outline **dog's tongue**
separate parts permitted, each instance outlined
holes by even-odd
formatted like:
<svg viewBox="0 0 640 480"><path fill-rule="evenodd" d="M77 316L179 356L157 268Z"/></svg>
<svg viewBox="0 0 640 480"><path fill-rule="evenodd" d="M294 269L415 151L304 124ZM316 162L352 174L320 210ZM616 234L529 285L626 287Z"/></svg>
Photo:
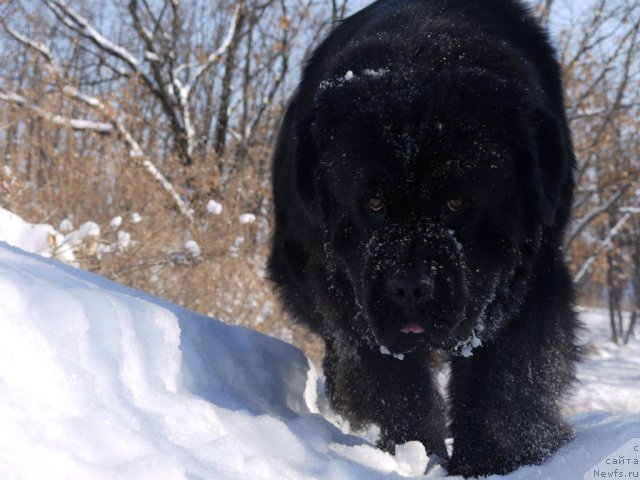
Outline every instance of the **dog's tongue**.
<svg viewBox="0 0 640 480"><path fill-rule="evenodd" d="M426 330L415 322L411 322L406 325L399 331L402 333L413 333L417 334L422 333Z"/></svg>

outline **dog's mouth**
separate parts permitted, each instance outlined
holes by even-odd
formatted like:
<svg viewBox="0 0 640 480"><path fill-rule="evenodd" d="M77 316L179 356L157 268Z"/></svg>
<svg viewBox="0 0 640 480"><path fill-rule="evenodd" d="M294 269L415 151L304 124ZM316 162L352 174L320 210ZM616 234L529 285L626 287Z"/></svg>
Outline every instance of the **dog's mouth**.
<svg viewBox="0 0 640 480"><path fill-rule="evenodd" d="M421 334L425 332L425 328L421 326L415 322L410 322L400 329L400 332L406 334Z"/></svg>
<svg viewBox="0 0 640 480"><path fill-rule="evenodd" d="M388 348L390 352L397 354L402 354L411 352L420 346L428 343L427 333L425 328L417 323L412 321L407 323L400 329L398 334L394 341Z"/></svg>
<svg viewBox="0 0 640 480"><path fill-rule="evenodd" d="M419 348L432 350L449 351L461 342L455 337L444 327L436 323L427 326L419 324L414 321L408 321L396 332L398 332L392 340L384 346L393 354L402 354L409 353Z"/></svg>

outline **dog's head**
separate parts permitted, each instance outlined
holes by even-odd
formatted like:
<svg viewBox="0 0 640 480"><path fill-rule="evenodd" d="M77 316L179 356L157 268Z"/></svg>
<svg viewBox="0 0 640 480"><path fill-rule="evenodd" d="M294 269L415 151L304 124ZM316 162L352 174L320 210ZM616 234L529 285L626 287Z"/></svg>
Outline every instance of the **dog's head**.
<svg viewBox="0 0 640 480"><path fill-rule="evenodd" d="M518 278L525 278L528 263L538 253L546 228L554 224L565 159L561 130L551 113L545 111L538 86L525 67L514 71L461 66L456 68L408 66L404 69L383 65L364 65L355 61L337 63L318 85L313 110L298 126L298 137L302 150L296 174L309 217L324 233L324 244L333 269L349 280L362 317L362 335L396 352L406 352L423 343L442 349L452 349L481 330L497 328L497 298L506 297Z"/></svg>

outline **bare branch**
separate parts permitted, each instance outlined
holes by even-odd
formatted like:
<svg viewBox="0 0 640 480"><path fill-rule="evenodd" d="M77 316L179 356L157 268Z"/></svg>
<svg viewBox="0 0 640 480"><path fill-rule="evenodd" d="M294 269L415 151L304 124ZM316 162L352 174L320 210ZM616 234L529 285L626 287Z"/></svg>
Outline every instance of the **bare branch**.
<svg viewBox="0 0 640 480"><path fill-rule="evenodd" d="M624 194L630 186L630 184L626 184L621 187L609 197L609 199L601 205L596 207L577 221L566 243L566 248L569 249L574 241L577 239L587 226L599 216L610 209Z"/></svg>
<svg viewBox="0 0 640 480"><path fill-rule="evenodd" d="M67 117L51 113L30 102L24 97L14 92L0 92L0 100L7 102L16 104L27 108L39 117L58 125L71 128L78 131L92 131L101 134L111 134L114 129L112 124L103 122L97 122L89 120L72 118Z"/></svg>
<svg viewBox="0 0 640 480"><path fill-rule="evenodd" d="M82 16L63 2L56 0L43 0L46 5L60 18L64 21L64 23L80 33L85 38L91 41L99 48L117 57L126 63L134 70L138 71L138 60L126 49L112 42L101 34Z"/></svg>
<svg viewBox="0 0 640 480"><path fill-rule="evenodd" d="M574 283L579 283L588 272L603 249L607 250L611 249L613 238L618 235L621 229L627 221L631 218L632 214L626 212L610 230L607 235L598 245L594 252L585 261L574 277Z"/></svg>
<svg viewBox="0 0 640 480"><path fill-rule="evenodd" d="M84 103L102 113L107 117L122 139L126 143L129 148L129 156L133 159L140 162L143 167L163 188L171 197L178 207L181 213L193 222L193 213L187 204L181 197L169 181L159 170L154 163L150 161L139 144L131 134L122 121L115 116L110 114L106 105L97 98L83 94L73 87L65 87L63 90L68 96Z"/></svg>
<svg viewBox="0 0 640 480"><path fill-rule="evenodd" d="M553 4L553 0L545 0L545 3L542 12L542 21L544 25L547 25Z"/></svg>
<svg viewBox="0 0 640 480"><path fill-rule="evenodd" d="M129 154L131 158L139 162L144 169L154 178L171 197L178 207L181 213L191 221L193 220L193 212L168 180L159 170L145 155L143 150L120 119L99 98L82 93L75 87L66 85L61 88L63 94L92 108L97 111L107 119L108 123L93 122L77 119L72 119L48 112L29 102L24 98L16 94L1 94L0 99L26 106L39 116L54 123L77 129L100 131L102 133L110 133L115 130L129 148ZM55 73L59 81L63 81L60 74L60 70L51 53L44 45L29 38L11 29L3 22L5 29L18 41L29 48L34 50L44 57L50 67Z"/></svg>
<svg viewBox="0 0 640 480"><path fill-rule="evenodd" d="M16 40L20 43L40 53L47 61L52 62L53 60L50 50L42 43L34 40L23 35L10 27L3 18L0 18L0 22L3 26L6 31Z"/></svg>
<svg viewBox="0 0 640 480"><path fill-rule="evenodd" d="M189 94L201 77L221 56L229 47L233 38L241 11L246 3L242 2L235 7L227 33L221 45L214 51L209 54L204 62L197 66L193 79L189 87Z"/></svg>
<svg viewBox="0 0 640 480"><path fill-rule="evenodd" d="M187 155L191 159L195 148L195 129L193 123L190 103L192 94L195 87L203 75L227 51L234 41L237 45L238 37L238 25L241 25L246 13L246 3L243 1L235 7L227 33L221 45L214 51L209 54L204 62L192 65L183 65L171 71L171 77L177 102L182 114L187 146ZM195 72L190 83L183 84L179 78L180 71L191 67L195 68ZM174 30L178 28L174 23ZM178 5L173 5L176 10Z"/></svg>
<svg viewBox="0 0 640 480"><path fill-rule="evenodd" d="M180 96L182 88L171 77L170 82L166 81L163 72L163 65L168 62L172 62L171 58L172 52L164 53L159 51L153 41L159 29L159 18L153 34L144 26L139 15L137 0L130 0L128 8L132 18L134 28L146 47L145 57L149 62L155 85L151 91L160 102L165 113L171 123L179 153L184 159L183 164L192 164L192 155L193 149L190 145L189 138L190 119L185 119ZM145 8L149 8L145 1ZM169 68L170 74L173 69Z"/></svg>
<svg viewBox="0 0 640 480"><path fill-rule="evenodd" d="M145 44L145 48L150 52L154 54L157 54L153 45L154 33L148 30L142 23L139 16L138 11L138 4L137 0L130 0L128 8L133 20L133 25L136 31L143 40Z"/></svg>

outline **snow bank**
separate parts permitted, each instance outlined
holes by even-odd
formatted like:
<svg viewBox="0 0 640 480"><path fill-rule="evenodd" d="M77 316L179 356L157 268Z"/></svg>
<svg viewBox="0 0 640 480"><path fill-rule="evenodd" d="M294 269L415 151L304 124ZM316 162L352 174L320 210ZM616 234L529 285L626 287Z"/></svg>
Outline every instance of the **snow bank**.
<svg viewBox="0 0 640 480"><path fill-rule="evenodd" d="M420 478L427 460L421 445L414 441L400 448L396 458L377 450L361 438L344 433L317 412L316 372L298 349L283 342L240 327L226 325L85 272L0 244L0 477L16 479L376 479ZM585 471L632 437L640 435L640 414L614 414L601 412L572 417L578 436L544 466L523 467L506 478L519 479L539 478L560 479L582 478ZM447 473L437 465L426 478L443 478Z"/></svg>
<svg viewBox="0 0 640 480"><path fill-rule="evenodd" d="M305 356L293 346L240 327L230 326L169 304L88 273L0 244L0 463L2 478L88 478L227 479L376 478L375 471L349 460L329 447L333 442L349 448L365 441L344 434L317 414L311 414L305 398L315 398L315 377Z"/></svg>

